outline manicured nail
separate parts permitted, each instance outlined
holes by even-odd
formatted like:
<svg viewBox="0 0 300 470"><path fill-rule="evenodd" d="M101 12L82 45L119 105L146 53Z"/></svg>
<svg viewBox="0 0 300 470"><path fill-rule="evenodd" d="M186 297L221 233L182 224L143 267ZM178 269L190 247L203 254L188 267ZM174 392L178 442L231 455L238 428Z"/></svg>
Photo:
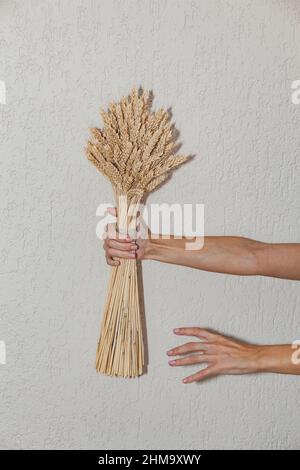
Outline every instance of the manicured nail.
<svg viewBox="0 0 300 470"><path fill-rule="evenodd" d="M180 331L180 329L178 328L176 328L172 331L175 333L179 333Z"/></svg>
<svg viewBox="0 0 300 470"><path fill-rule="evenodd" d="M170 366L171 365L172 366L176 364L176 361L174 360L172 360L168 362Z"/></svg>
<svg viewBox="0 0 300 470"><path fill-rule="evenodd" d="M172 355L173 354L173 350L169 350L168 352L167 350L167 355Z"/></svg>
<svg viewBox="0 0 300 470"><path fill-rule="evenodd" d="M186 384L187 382L188 384L188 380L186 378L181 381Z"/></svg>

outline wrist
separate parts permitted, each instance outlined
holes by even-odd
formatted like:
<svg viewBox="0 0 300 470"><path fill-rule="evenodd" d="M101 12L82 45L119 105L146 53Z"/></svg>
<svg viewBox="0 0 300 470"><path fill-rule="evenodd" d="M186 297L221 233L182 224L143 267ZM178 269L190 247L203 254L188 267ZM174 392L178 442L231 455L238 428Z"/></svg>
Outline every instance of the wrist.
<svg viewBox="0 0 300 470"><path fill-rule="evenodd" d="M239 355L238 357L240 361L238 368L242 373L252 374L250 373L257 373L261 371L262 352L260 346L244 343L239 351Z"/></svg>
<svg viewBox="0 0 300 470"><path fill-rule="evenodd" d="M257 372L267 372L271 370L273 360L272 349L267 345L261 345L256 347L256 362Z"/></svg>
<svg viewBox="0 0 300 470"><path fill-rule="evenodd" d="M145 239L144 242L144 254L143 259L147 260L152 260L157 259L154 257L156 257L159 250L159 247L157 243L155 243L155 241L151 239L151 236L148 237L150 238Z"/></svg>

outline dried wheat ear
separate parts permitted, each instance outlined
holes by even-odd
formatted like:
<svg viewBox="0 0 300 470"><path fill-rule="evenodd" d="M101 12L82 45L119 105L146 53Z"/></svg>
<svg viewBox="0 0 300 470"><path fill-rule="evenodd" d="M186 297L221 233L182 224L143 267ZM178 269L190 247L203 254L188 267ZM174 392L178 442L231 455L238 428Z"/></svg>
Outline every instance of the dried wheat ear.
<svg viewBox="0 0 300 470"><path fill-rule="evenodd" d="M116 198L118 217L118 228L123 234L128 224L128 204L139 204L144 195L161 185L170 175L172 171L188 160L188 156L175 154L176 142L169 112L162 108L155 112L151 112L151 93L133 87L129 95L117 102L111 102L107 111L100 109L104 125L103 129L91 128L91 139L87 142L86 153L87 157L112 184ZM137 263L135 259L123 259L118 266L112 268L109 287L106 300L96 358L96 370L107 375L126 377L135 377L143 373L145 361L140 299L138 283ZM125 205L125 198L120 196L126 196L127 200Z"/></svg>

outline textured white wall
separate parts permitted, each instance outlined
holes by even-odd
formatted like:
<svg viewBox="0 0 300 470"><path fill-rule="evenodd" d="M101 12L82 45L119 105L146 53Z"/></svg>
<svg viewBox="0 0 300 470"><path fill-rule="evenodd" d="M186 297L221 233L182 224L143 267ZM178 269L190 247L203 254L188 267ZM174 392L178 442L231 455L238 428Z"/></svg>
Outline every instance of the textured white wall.
<svg viewBox="0 0 300 470"><path fill-rule="evenodd" d="M1 260L0 339L6 343L7 365L0 365L0 448L169 448L299 448L299 377L269 375L217 378L204 383L187 386L180 383L187 370L169 368L165 351L179 341L173 338L172 327L187 325L208 326L254 342L289 342L300 337L299 306L299 283L290 281L224 276L149 262L143 264L150 361L148 374L137 380L110 379L96 374L93 365L109 271L105 263L101 244L95 235L97 204L112 201L111 187L86 160L83 150L90 126L101 124L98 108L128 92L133 83L154 90L154 106L172 106L175 123L181 132L182 152L197 154L193 162L181 169L167 185L150 197L149 202L198 202L206 204L206 234L242 235L268 241L299 241L299 142L300 107L291 103L291 82L300 78L300 2L295 0L220 0L147 0L0 0L0 78L6 85L6 104L1 104Z"/></svg>

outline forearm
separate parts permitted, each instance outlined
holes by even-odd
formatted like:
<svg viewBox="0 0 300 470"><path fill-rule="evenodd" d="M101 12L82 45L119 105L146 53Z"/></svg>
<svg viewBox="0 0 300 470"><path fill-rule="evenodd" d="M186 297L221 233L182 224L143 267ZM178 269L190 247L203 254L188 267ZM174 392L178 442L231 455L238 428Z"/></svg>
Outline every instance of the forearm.
<svg viewBox="0 0 300 470"><path fill-rule="evenodd" d="M253 275L258 274L257 250L265 244L250 239L239 237L229 237L207 236L203 240L199 239L190 240L185 238L177 239L173 237L166 239L151 237L147 242L144 258L185 266L208 271L241 275Z"/></svg>
<svg viewBox="0 0 300 470"><path fill-rule="evenodd" d="M145 253L144 258L190 267L203 270L236 275L259 275L275 277L286 279L300 280L300 244L275 244L265 243L241 237L227 236L207 236L202 239L196 239L192 240L184 238L178 239L173 237L166 239L152 235L147 241L145 248Z"/></svg>
<svg viewBox="0 0 300 470"><path fill-rule="evenodd" d="M300 280L300 243L263 243L257 253L258 273L261 275L293 280Z"/></svg>
<svg viewBox="0 0 300 470"><path fill-rule="evenodd" d="M266 372L286 374L300 375L300 349L293 349L292 346L287 344L288 345L275 345L259 346L257 347L256 362L255 370L252 372Z"/></svg>

